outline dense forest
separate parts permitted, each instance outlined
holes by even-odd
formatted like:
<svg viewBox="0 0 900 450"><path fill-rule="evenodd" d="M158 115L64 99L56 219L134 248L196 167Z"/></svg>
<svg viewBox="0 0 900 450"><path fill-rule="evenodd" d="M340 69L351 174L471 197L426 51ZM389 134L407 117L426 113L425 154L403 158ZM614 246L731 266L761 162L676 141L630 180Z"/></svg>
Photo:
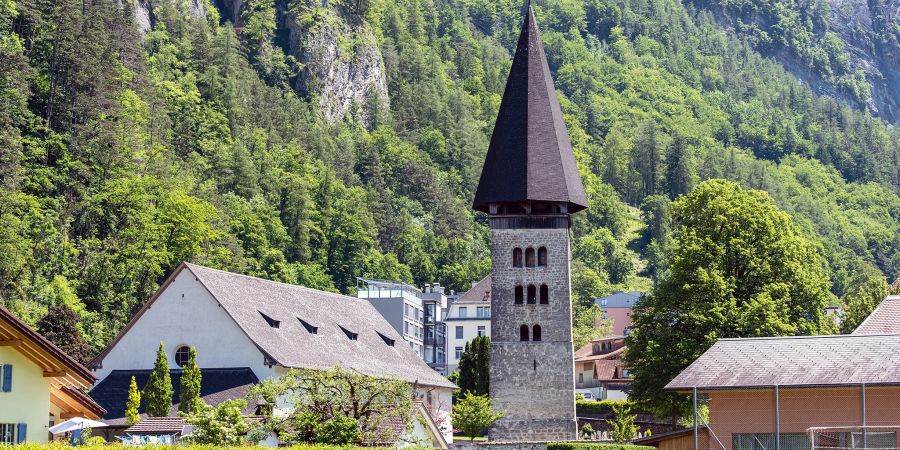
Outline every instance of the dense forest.
<svg viewBox="0 0 900 450"><path fill-rule="evenodd" d="M469 209L523 14L519 0L254 0L215 3L208 0L0 0L0 207L0 300L33 325L53 306L66 304L81 317L81 332L94 352L103 347L182 260L282 281L353 294L357 275L421 284L435 281L460 291L490 271L487 218ZM707 7L671 0L535 0L534 6L591 207L576 217L573 272L577 319L590 321L585 304L616 287L649 289L666 267L670 203L705 179L724 178L768 192L814 245L828 279L828 302L835 304L869 278L900 277L900 130L860 109L816 94L759 49L759 32L726 32ZM826 42L814 47L814 65L823 51L838 84L855 80ZM366 86L333 83L336 68L366 80ZM779 42L795 42L794 29L773 27L765 32Z"/></svg>

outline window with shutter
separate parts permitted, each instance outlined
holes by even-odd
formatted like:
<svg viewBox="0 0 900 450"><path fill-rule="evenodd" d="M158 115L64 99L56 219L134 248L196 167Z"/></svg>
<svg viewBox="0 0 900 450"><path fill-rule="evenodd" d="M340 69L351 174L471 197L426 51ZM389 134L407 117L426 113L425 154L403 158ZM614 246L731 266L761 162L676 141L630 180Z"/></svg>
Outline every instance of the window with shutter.
<svg viewBox="0 0 900 450"><path fill-rule="evenodd" d="M0 382L0 391L5 392L11 392L12 384L12 364L3 364L2 369L2 382Z"/></svg>
<svg viewBox="0 0 900 450"><path fill-rule="evenodd" d="M25 423L18 423L17 426L17 434L16 443L20 444L24 442L25 442L27 435L27 424Z"/></svg>
<svg viewBox="0 0 900 450"><path fill-rule="evenodd" d="M7 423L0 423L0 444L6 444L10 445L18 443L15 438L15 424Z"/></svg>

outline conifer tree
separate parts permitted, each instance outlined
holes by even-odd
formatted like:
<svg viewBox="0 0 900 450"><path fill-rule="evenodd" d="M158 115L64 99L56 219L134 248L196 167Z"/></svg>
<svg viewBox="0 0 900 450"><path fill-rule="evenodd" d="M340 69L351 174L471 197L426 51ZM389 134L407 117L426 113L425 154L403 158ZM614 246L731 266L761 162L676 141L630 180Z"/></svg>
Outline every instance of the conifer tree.
<svg viewBox="0 0 900 450"><path fill-rule="evenodd" d="M163 342L160 342L155 363L147 384L144 389L143 396L145 399L146 411L149 416L154 417L164 417L168 415L172 405L173 389L170 376L168 361Z"/></svg>
<svg viewBox="0 0 900 450"><path fill-rule="evenodd" d="M200 370L196 363L196 349L192 346L189 351L189 358L187 364L184 365L180 381L180 388L179 411L186 413L193 413L197 411L200 400L201 383L202 375Z"/></svg>
<svg viewBox="0 0 900 450"><path fill-rule="evenodd" d="M490 338L486 336L480 336L473 339L473 344L476 350L476 359L475 363L476 367L476 375L475 392L479 395L489 395L490 355Z"/></svg>
<svg viewBox="0 0 900 450"><path fill-rule="evenodd" d="M140 415L139 411L141 399L141 394L137 387L136 379L133 375L131 379L125 413L126 424L130 426L140 422Z"/></svg>
<svg viewBox="0 0 900 450"><path fill-rule="evenodd" d="M458 386L463 397L470 392L475 392L476 388L476 370L474 353L472 350L472 343L471 341L465 344L464 351L460 358L458 367L459 377Z"/></svg>

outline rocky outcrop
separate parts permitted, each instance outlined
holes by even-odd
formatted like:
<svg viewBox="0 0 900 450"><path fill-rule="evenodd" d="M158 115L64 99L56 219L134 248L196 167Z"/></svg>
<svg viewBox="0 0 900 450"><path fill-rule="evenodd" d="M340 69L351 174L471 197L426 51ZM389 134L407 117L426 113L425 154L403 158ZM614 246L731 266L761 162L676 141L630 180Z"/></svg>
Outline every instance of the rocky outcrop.
<svg viewBox="0 0 900 450"><path fill-rule="evenodd" d="M851 58L851 65L865 71L867 79L872 87L872 98L869 107L874 114L894 123L900 122L900 41L900 19L897 14L900 10L900 0L871 1L867 0L828 0L831 9L830 28L841 37Z"/></svg>
<svg viewBox="0 0 900 450"><path fill-rule="evenodd" d="M316 98L325 117L331 121L339 120L349 113L369 127L372 122L372 105L387 102L387 83L381 54L374 35L365 24L352 18L343 17L334 11L328 11L301 24L296 16L286 18L286 25L290 31L289 51L303 67L295 83L295 89L303 95L309 95Z"/></svg>
<svg viewBox="0 0 900 450"><path fill-rule="evenodd" d="M154 0L123 0L130 1L134 11L134 16L138 29L142 36L152 29L155 19L153 14L154 4ZM206 7L203 0L189 0L187 3L189 15L206 18Z"/></svg>

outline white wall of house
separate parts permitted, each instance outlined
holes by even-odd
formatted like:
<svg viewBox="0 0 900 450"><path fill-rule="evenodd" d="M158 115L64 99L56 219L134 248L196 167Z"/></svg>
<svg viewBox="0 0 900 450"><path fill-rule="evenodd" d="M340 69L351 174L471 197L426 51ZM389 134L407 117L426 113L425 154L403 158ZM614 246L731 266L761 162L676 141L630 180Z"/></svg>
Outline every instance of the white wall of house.
<svg viewBox="0 0 900 450"><path fill-rule="evenodd" d="M51 378L43 377L43 369L20 353L12 346L0 347L0 377L2 377L2 365L11 365L11 383L9 392L0 392L0 423L4 428L1 432L6 431L12 433L10 437L13 444L18 441L18 434L19 424L26 424L24 440L28 442L48 442L49 415L51 410L50 393Z"/></svg>
<svg viewBox="0 0 900 450"><path fill-rule="evenodd" d="M129 370L152 369L160 340L164 341L170 368L179 368L175 362L175 350L184 344L196 348L198 366L204 368L249 367L260 380L271 377L275 370L265 365L263 354L244 333L188 269L182 270L164 290L152 305L110 351L102 361L102 367L95 370L98 380L102 380L113 370Z"/></svg>
<svg viewBox="0 0 900 450"><path fill-rule="evenodd" d="M483 302L466 303L457 302L451 305L444 320L447 326L446 347L446 352L448 368L448 373L458 369L460 350L464 349L466 343L478 336L480 331L490 338L491 334L490 307ZM485 316L479 316L479 308L487 308L482 310L487 312ZM458 330L461 326L461 338ZM461 312L464 307L466 312Z"/></svg>

